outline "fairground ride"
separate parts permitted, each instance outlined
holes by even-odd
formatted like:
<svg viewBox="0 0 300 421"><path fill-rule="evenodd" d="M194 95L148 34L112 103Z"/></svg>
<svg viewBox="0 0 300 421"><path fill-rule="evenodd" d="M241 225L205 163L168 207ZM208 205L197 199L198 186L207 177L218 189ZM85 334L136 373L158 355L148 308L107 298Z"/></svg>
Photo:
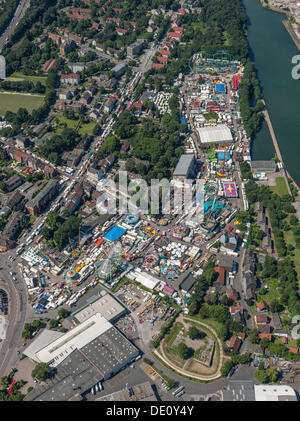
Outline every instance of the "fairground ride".
<svg viewBox="0 0 300 421"><path fill-rule="evenodd" d="M189 65L192 73L197 74L199 73L204 74L211 74L215 75L224 74L233 74L237 72L239 62L235 60L233 56L226 51L221 50L214 54L206 53L205 51L201 51L195 54L190 58Z"/></svg>
<svg viewBox="0 0 300 421"><path fill-rule="evenodd" d="M111 281L114 274L118 269L121 265L124 253L122 243L118 241L113 241L107 244L101 252L97 258L95 265L95 276L98 280L107 281Z"/></svg>

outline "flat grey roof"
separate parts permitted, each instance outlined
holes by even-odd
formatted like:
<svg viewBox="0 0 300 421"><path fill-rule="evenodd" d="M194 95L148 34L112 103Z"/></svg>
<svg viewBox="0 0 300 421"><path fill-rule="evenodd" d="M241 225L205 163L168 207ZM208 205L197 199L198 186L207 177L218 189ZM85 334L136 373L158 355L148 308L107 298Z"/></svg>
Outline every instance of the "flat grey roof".
<svg viewBox="0 0 300 421"><path fill-rule="evenodd" d="M121 315L126 312L126 309L111 295L105 290L101 289L98 296L97 296L87 304L82 307L72 314L72 317L76 322L81 323L96 313L101 313L99 314L109 321L113 320Z"/></svg>
<svg viewBox="0 0 300 421"><path fill-rule="evenodd" d="M125 67L126 67L125 63L121 63L117 64L114 68L113 66L112 71L117 71Z"/></svg>
<svg viewBox="0 0 300 421"><path fill-rule="evenodd" d="M138 355L140 351L113 326L107 330L92 341L80 349L80 351L93 365L99 369L103 376L107 376L114 371L117 371L119 367L125 365Z"/></svg>
<svg viewBox="0 0 300 421"><path fill-rule="evenodd" d="M153 389L152 388L150 382L147 382L130 387L132 392L131 396L126 388L101 397L95 400L98 401L157 401L157 399Z"/></svg>
<svg viewBox="0 0 300 421"><path fill-rule="evenodd" d="M278 313L272 313L272 316L275 330L276 329L280 329L278 330L282 329L282 326L280 317Z"/></svg>
<svg viewBox="0 0 300 421"><path fill-rule="evenodd" d="M19 190L21 192L25 192L34 185L32 184L34 183L26 182L24 184L17 188L17 190Z"/></svg>
<svg viewBox="0 0 300 421"><path fill-rule="evenodd" d="M30 200L27 204L28 208L30 206L34 207L44 196L46 196L51 189L58 184L58 181L55 179L51 179L47 184L34 198Z"/></svg>
<svg viewBox="0 0 300 421"><path fill-rule="evenodd" d="M26 401L67 401L73 398L78 394L81 401L81 395L90 389L94 385L104 378L92 364L77 350L75 350L60 364L57 367L57 372L55 376L51 381L47 381L43 384L36 387L23 399Z"/></svg>
<svg viewBox="0 0 300 421"><path fill-rule="evenodd" d="M173 173L174 176L187 175L190 167L195 158L193 154L182 154L180 158Z"/></svg>
<svg viewBox="0 0 300 421"><path fill-rule="evenodd" d="M232 267L232 264L235 259L234 258L227 255L222 255L222 254L218 256L219 258L219 266L224 267Z"/></svg>
<svg viewBox="0 0 300 421"><path fill-rule="evenodd" d="M195 283L195 279L194 277L190 275L180 284L181 289L187 292L189 292L191 288L192 288Z"/></svg>
<svg viewBox="0 0 300 421"><path fill-rule="evenodd" d="M272 160L255 160L250 162L252 170L253 169L276 169L276 163Z"/></svg>

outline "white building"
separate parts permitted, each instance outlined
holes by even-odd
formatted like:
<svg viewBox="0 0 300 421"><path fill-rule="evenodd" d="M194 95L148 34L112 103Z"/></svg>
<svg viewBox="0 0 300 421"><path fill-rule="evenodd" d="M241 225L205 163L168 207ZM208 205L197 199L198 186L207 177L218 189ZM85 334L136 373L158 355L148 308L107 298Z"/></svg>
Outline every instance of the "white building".
<svg viewBox="0 0 300 421"><path fill-rule="evenodd" d="M258 401L297 401L297 397L295 391L291 386L285 385L276 385L278 384L268 385L263 384L261 385L254 385L255 395L255 400Z"/></svg>
<svg viewBox="0 0 300 421"><path fill-rule="evenodd" d="M231 143L233 142L233 138L230 129L225 125L221 124L221 125L205 127L201 128L197 128L197 130L200 140L201 145L205 147L207 145L211 143L220 144L224 144Z"/></svg>

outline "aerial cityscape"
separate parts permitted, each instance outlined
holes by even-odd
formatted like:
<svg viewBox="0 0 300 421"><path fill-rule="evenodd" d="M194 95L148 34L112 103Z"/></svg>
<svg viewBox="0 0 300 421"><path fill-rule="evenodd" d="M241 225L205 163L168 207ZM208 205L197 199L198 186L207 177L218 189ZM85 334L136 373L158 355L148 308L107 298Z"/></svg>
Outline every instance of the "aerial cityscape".
<svg viewBox="0 0 300 421"><path fill-rule="evenodd" d="M98 406L108 408L106 415L142 416L141 407L152 402L150 415L191 415L200 401L299 401L300 391L300 213L299 122L300 83L295 76L300 46L300 2L291 0L8 0L0 3L0 401L101 401Z"/></svg>

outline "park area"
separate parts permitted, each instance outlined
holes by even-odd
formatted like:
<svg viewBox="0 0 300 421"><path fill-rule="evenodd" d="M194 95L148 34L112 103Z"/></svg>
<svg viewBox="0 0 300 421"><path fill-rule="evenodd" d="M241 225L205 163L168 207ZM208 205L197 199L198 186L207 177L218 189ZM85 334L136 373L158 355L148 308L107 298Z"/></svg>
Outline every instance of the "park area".
<svg viewBox="0 0 300 421"><path fill-rule="evenodd" d="M7 111L17 112L19 108L26 108L30 113L34 109L38 109L42 104L44 100L44 96L38 95L19 94L11 93L13 94L0 93L0 115L4 116Z"/></svg>
<svg viewBox="0 0 300 421"><path fill-rule="evenodd" d="M297 273L299 282L298 281L299 291L300 289L300 249L298 248L297 248L293 232L290 230L288 231L284 231L284 238L287 244L290 244L295 247L293 259L295 265L295 269Z"/></svg>
<svg viewBox="0 0 300 421"><path fill-rule="evenodd" d="M271 186L270 188L273 192L277 194L281 197L285 195L289 194L288 191L285 178L283 177L277 177L276 180L276 186Z"/></svg>
<svg viewBox="0 0 300 421"><path fill-rule="evenodd" d="M14 72L11 76L6 78L6 81L17 81L15 82L26 80L30 81L34 83L38 82L38 81L44 85L46 85L46 83L47 77L39 76L25 75L21 72Z"/></svg>
<svg viewBox="0 0 300 421"><path fill-rule="evenodd" d="M91 135L93 134L93 130L97 122L93 121L92 121L88 123L83 123L79 120L77 119L75 120L69 119L60 114L56 114L55 116L55 120L57 124L55 131L56 134L60 134L63 130L65 127L73 129L79 133L81 135L86 134L84 133Z"/></svg>
<svg viewBox="0 0 300 421"><path fill-rule="evenodd" d="M217 341L208 329L198 323L186 319L182 319L182 322L176 322L168 335L163 342L162 346L165 357L180 369L184 370L185 374L195 375L212 376L217 372L220 362L219 347Z"/></svg>

